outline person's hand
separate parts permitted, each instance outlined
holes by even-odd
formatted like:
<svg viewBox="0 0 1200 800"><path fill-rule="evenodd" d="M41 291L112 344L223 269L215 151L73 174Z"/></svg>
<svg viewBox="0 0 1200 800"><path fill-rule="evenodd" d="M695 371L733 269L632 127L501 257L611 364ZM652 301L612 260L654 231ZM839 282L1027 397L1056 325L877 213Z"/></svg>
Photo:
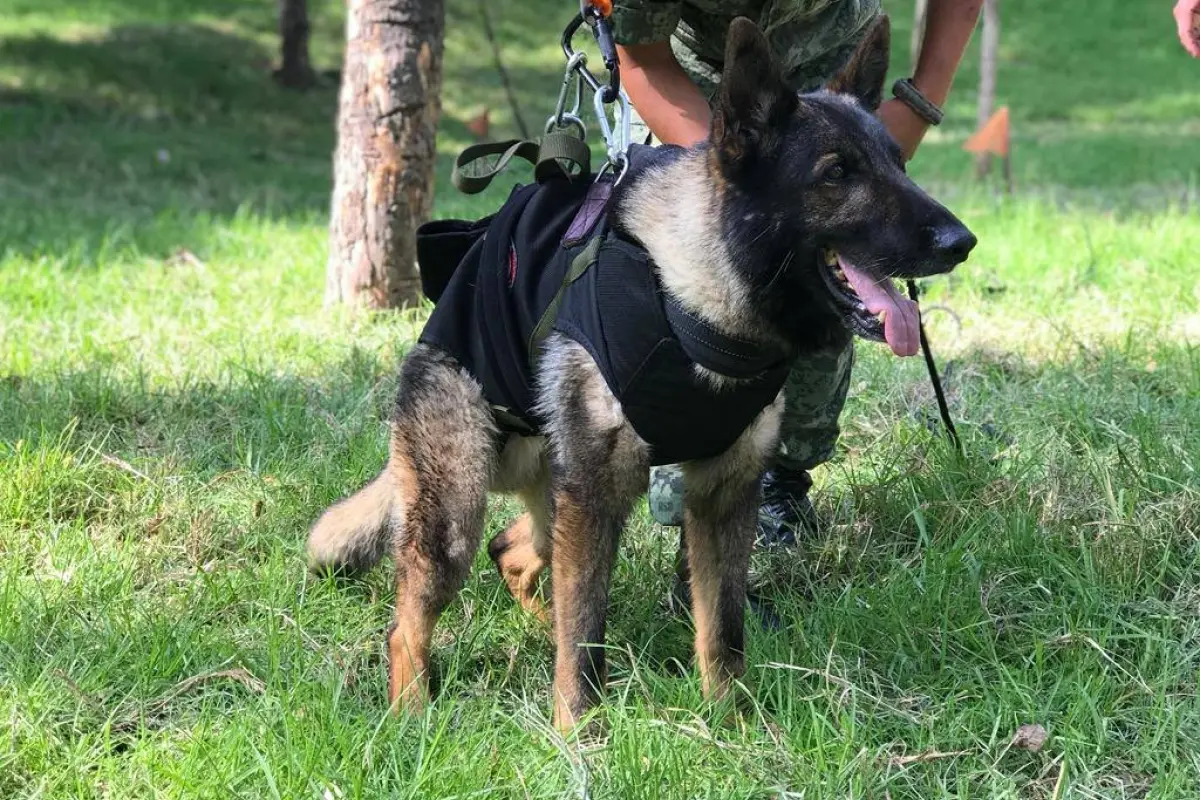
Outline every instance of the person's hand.
<svg viewBox="0 0 1200 800"><path fill-rule="evenodd" d="M1180 41L1184 48L1194 57L1200 58L1200 0L1179 0L1174 8L1174 16Z"/></svg>
<svg viewBox="0 0 1200 800"><path fill-rule="evenodd" d="M913 111L908 105L897 99L893 98L882 103L877 111L877 115L889 132L900 146L906 161L912 158L929 127L928 123ZM1187 0L1191 2L1200 3L1200 0Z"/></svg>

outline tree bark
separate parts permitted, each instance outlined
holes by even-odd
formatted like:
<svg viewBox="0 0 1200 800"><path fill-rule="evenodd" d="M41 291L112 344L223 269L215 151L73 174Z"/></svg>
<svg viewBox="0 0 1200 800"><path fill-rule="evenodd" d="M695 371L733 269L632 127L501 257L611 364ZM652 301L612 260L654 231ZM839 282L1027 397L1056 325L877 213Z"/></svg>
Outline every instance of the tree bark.
<svg viewBox="0 0 1200 800"><path fill-rule="evenodd" d="M431 215L436 128L440 114L444 19L443 0L348 0L346 31L347 41L340 94L325 302L375 308L413 306L420 299L420 281L416 263L415 230Z"/></svg>
<svg viewBox="0 0 1200 800"><path fill-rule="evenodd" d="M307 88L315 82L315 76L310 64L309 53L309 41L310 27L307 10L307 0L279 0L279 28L281 39L281 65L275 74L276 79L283 85L290 88Z"/></svg>
<svg viewBox="0 0 1200 800"><path fill-rule="evenodd" d="M982 127L991 117L994 112L996 87L1000 26L998 0L985 0L984 7L980 57L980 83L977 116L977 129ZM990 172L992 157L989 153L981 153L976 156L976 177L982 179Z"/></svg>

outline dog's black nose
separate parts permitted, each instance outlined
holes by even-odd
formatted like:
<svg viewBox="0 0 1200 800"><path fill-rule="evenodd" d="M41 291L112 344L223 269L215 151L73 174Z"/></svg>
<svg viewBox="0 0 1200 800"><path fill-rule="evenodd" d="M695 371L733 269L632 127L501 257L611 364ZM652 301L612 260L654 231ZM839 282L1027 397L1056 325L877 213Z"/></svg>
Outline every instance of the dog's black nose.
<svg viewBox="0 0 1200 800"><path fill-rule="evenodd" d="M977 243L977 238L962 224L938 226L927 232L931 237L932 248L937 258L953 263L960 263L965 260Z"/></svg>

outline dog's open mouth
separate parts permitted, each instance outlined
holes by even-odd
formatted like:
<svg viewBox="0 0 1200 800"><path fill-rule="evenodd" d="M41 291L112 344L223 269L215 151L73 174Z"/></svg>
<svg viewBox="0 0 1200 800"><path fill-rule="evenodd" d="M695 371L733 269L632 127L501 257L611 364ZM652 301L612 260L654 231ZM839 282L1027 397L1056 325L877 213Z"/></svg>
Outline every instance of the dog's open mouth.
<svg viewBox="0 0 1200 800"><path fill-rule="evenodd" d="M895 354L901 356L914 356L919 350L919 310L916 303L901 295L891 279L874 277L848 263L840 254L827 250L824 254L824 264L821 272L835 304L848 328L857 335L876 341L886 342Z"/></svg>

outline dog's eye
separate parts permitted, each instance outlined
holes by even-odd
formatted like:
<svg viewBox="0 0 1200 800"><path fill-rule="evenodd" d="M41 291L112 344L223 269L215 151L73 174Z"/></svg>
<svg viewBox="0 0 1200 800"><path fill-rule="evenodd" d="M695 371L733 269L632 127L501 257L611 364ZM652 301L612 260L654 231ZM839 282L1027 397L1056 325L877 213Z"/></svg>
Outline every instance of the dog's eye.
<svg viewBox="0 0 1200 800"><path fill-rule="evenodd" d="M821 180L828 183L835 183L844 179L847 171L843 162L839 161L835 161L824 169L820 175Z"/></svg>

